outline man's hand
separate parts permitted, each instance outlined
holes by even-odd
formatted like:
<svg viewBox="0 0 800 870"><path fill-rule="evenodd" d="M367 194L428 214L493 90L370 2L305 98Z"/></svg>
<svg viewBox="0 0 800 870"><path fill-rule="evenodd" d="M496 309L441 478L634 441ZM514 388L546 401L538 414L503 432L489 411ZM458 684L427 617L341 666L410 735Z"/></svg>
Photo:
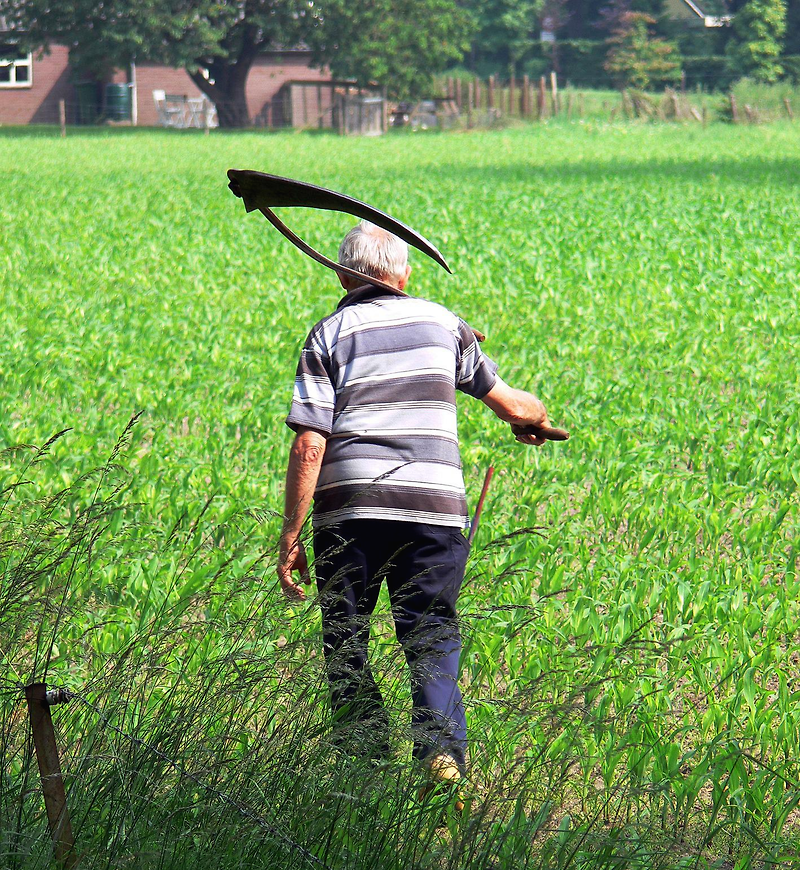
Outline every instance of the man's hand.
<svg viewBox="0 0 800 870"><path fill-rule="evenodd" d="M545 406L537 397L530 393L510 387L498 378L494 386L482 400L499 418L509 423L517 441L526 444L540 446L545 443L547 439L523 432L524 428L529 426L550 427L550 423Z"/></svg>
<svg viewBox="0 0 800 870"><path fill-rule="evenodd" d="M519 425L511 424L511 429L517 441L524 444L539 446L543 445L548 439L525 433L526 426L533 425L541 427L550 428L550 423L543 405L542 404L543 416L540 422L531 424Z"/></svg>
<svg viewBox="0 0 800 870"><path fill-rule="evenodd" d="M277 572L282 590L289 599L295 601L306 601L306 594L300 585L294 582L292 575L293 570L299 572L301 581L307 585L311 583L306 554L303 544L299 541L291 542L282 537L280 543L279 558Z"/></svg>

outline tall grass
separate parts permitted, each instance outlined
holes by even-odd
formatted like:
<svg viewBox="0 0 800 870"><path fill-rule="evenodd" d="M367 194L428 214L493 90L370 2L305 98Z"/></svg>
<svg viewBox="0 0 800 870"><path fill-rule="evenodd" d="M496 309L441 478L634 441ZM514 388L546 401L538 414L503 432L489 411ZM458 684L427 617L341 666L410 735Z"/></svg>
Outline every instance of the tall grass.
<svg viewBox="0 0 800 870"><path fill-rule="evenodd" d="M712 866L714 855L750 854L779 861L789 846L779 835L800 794L785 765L754 757L732 734L696 741L690 754L679 749L685 727L679 714L632 689L649 676L646 661L680 653L681 638L652 643L634 627L599 644L539 628L539 642L553 645L553 667L522 683L504 669L472 675L466 697L472 725L473 776L465 788L466 810L457 815L445 794L420 802L421 773L409 760L408 699L400 653L387 637L391 626L376 621L377 661L392 717L393 760L377 765L356 747L345 753L329 740L326 687L317 610L293 611L271 581L275 554L255 544L264 515L240 506L218 513L212 499L197 504L166 534L144 528L138 506L127 502L129 477L117 460L130 432L129 427L105 464L55 494L35 499L26 494L39 466L63 432L42 447L5 452L6 472L15 472L2 491L0 550L3 682L0 686L3 778L0 793L0 861L7 867L50 866L50 848L20 687L33 679L68 685L76 697L53 710L81 867L329 867L333 868L642 867ZM543 619L539 604L474 608L462 621L467 646L513 644L518 634ZM765 807L744 789L745 804L735 801L731 781L738 767L762 778L783 818L763 816ZM121 556L124 560L111 587L102 580ZM474 583L484 566L479 552L469 568ZM70 650L53 665L54 645ZM128 593L138 596L135 610L122 601ZM495 582L513 582L514 565ZM667 731L679 742L660 746ZM509 538L490 546L508 548Z"/></svg>

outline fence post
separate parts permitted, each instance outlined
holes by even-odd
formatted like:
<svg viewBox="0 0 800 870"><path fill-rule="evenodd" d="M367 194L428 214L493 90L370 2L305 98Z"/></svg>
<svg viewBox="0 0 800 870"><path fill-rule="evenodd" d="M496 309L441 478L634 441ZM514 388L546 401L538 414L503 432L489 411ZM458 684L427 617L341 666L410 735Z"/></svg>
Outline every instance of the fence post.
<svg viewBox="0 0 800 870"><path fill-rule="evenodd" d="M570 120L572 119L573 103L573 93L570 89L567 100L567 119Z"/></svg>
<svg viewBox="0 0 800 870"><path fill-rule="evenodd" d="M489 78L488 83L487 100L488 104L487 108L490 110L494 108L494 99L495 77L493 73Z"/></svg>
<svg viewBox="0 0 800 870"><path fill-rule="evenodd" d="M739 120L738 108L736 98L732 90L729 97L730 103L732 119L734 123L737 123Z"/></svg>
<svg viewBox="0 0 800 870"><path fill-rule="evenodd" d="M558 112L559 107L558 102L558 96L557 75L555 71L551 71L550 77L551 83L552 113L554 117Z"/></svg>
<svg viewBox="0 0 800 870"><path fill-rule="evenodd" d="M481 105L481 83L479 78L475 76L474 83L474 96L475 106L476 110L480 111Z"/></svg>
<svg viewBox="0 0 800 870"><path fill-rule="evenodd" d="M467 83L467 124L470 129L473 125L473 113L474 91L474 85L471 79Z"/></svg>
<svg viewBox="0 0 800 870"><path fill-rule="evenodd" d="M60 98L59 103L59 118L61 138L66 138L66 115L65 100Z"/></svg>
<svg viewBox="0 0 800 870"><path fill-rule="evenodd" d="M530 80L528 74L523 74L522 93L522 99L521 112L524 118L530 117Z"/></svg>
<svg viewBox="0 0 800 870"><path fill-rule="evenodd" d="M457 108L460 114L462 107L462 92L461 79L456 77L455 82L455 100Z"/></svg>
<svg viewBox="0 0 800 870"><path fill-rule="evenodd" d="M74 868L77 862L77 856L74 849L74 841L64 787L51 715L47 689L45 683L34 683L24 687L33 736L34 746L39 769L50 833L53 841L56 861L64 868ZM59 700L67 700L69 696L64 696Z"/></svg>
<svg viewBox="0 0 800 870"><path fill-rule="evenodd" d="M539 120L543 119L545 115L546 97L546 91L545 76L540 76L537 104L537 111Z"/></svg>
<svg viewBox="0 0 800 870"><path fill-rule="evenodd" d="M515 80L513 70L511 71L509 82L509 117L515 113L516 106L515 105Z"/></svg>
<svg viewBox="0 0 800 870"><path fill-rule="evenodd" d="M792 108L791 103L788 97L784 97L783 103L789 120L790 122L793 121L793 112Z"/></svg>

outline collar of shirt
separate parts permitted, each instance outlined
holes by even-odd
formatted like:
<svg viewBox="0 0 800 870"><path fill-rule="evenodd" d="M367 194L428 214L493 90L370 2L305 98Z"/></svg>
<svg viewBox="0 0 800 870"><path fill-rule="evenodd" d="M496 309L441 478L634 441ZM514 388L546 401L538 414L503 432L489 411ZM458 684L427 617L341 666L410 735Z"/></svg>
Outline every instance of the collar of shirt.
<svg viewBox="0 0 800 870"><path fill-rule="evenodd" d="M368 301L385 296L396 296L407 297L408 295L404 291L397 289L393 291L368 284L365 284L347 292L345 296L340 300L337 306L337 310L347 306L359 303L364 301Z"/></svg>

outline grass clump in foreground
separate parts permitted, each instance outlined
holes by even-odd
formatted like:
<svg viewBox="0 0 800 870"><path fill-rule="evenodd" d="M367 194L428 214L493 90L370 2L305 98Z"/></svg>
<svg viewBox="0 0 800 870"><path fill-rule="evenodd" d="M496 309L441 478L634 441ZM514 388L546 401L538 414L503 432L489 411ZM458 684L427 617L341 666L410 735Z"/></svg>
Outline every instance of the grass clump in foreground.
<svg viewBox="0 0 800 870"><path fill-rule="evenodd" d="M316 858L333 867L660 867L797 859L798 503L800 396L790 365L798 343L796 224L800 151L791 127L687 129L590 124L376 141L295 136L171 137L167 131L50 139L2 138L2 225L13 228L0 259L0 373L8 411L0 417L0 448L44 442L66 424L75 428L43 453L28 447L0 461L0 646L3 738L0 865L46 866L49 848L18 684L35 677L76 689L82 698L54 710L77 835L87 866L312 866ZM510 381L540 392L573 439L565 447L522 453L478 405L463 405L460 430L468 489L474 500L489 461L498 469L462 598L465 644L462 666L471 737L473 799L468 817L438 829L439 812L416 805L416 773L408 766L407 689L388 625L376 624L374 664L392 706L398 760L382 770L363 767L329 746L316 609L291 610L275 593L272 573L287 437L283 424L298 349L308 327L336 303L332 281L239 207L224 187L229 166L258 168L325 184L384 206L432 237L457 270L451 279L416 259L414 292L448 305L489 335L486 349ZM321 250L331 250L351 222L332 215L297 213L296 226ZM95 469L131 411L145 409L120 457Z"/></svg>

